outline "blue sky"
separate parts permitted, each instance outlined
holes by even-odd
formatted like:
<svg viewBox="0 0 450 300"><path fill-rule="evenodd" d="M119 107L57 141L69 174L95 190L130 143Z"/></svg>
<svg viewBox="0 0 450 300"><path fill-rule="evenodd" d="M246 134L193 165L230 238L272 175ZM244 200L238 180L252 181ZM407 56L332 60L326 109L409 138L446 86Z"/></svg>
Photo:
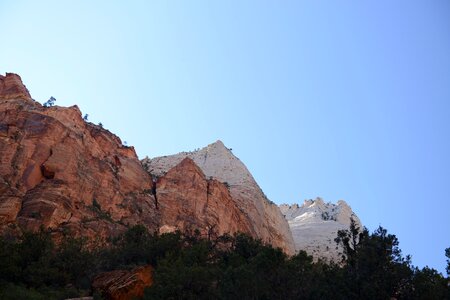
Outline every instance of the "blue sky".
<svg viewBox="0 0 450 300"><path fill-rule="evenodd" d="M130 1L126 4L110 1L0 1L0 73L11 72L19 73L35 99L42 102L54 95L57 105L69 106L75 104L95 122L99 122L134 147L140 157L165 155L198 148L220 139L245 163L269 198L277 203L293 203L320 196L329 201L346 200L369 229L373 230L380 224L396 235L405 254L412 254L414 265L435 267L443 273L445 261L444 249L450 245L450 1L412 1Z"/></svg>

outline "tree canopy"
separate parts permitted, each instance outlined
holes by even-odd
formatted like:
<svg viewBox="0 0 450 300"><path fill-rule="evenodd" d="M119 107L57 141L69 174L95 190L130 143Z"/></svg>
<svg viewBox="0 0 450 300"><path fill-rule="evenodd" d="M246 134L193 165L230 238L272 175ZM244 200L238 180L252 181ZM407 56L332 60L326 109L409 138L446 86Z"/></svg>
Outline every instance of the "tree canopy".
<svg viewBox="0 0 450 300"><path fill-rule="evenodd" d="M353 224L348 231L339 231L336 241L344 247L343 260L337 264L314 260L303 251L289 258L280 250L243 234L227 235L212 238L202 237L197 230L188 235L177 232L159 235L149 232L142 224L132 227L105 246L97 247L87 247L87 240L66 234L57 246L52 240L50 231L42 229L37 233L26 232L18 238L0 237L0 299L61 299L92 294L91 287L92 278L100 272L118 269L130 269L136 266L151 264L154 268L154 284L145 291L144 299L392 299L450 299L448 279L433 269L427 267L420 269L411 265L410 257L402 255L397 237L381 227L370 234L366 228L361 230ZM449 259L450 250L446 248L446 254Z"/></svg>

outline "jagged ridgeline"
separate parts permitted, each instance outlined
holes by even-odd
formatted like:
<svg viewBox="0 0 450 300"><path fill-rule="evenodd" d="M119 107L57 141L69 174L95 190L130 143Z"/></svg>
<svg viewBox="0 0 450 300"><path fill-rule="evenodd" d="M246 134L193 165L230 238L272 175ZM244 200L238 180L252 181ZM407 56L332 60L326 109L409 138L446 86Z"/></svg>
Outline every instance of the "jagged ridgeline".
<svg viewBox="0 0 450 300"><path fill-rule="evenodd" d="M339 262L344 252L343 248L334 241L339 230L348 230L352 219L355 221L356 226L362 230L363 226L360 220L345 201L339 200L336 204L326 203L319 197L314 200L305 200L302 205L294 204L290 205L286 204L279 205L283 214L288 221L294 239L296 252L303 250L316 259L323 259L327 261Z"/></svg>

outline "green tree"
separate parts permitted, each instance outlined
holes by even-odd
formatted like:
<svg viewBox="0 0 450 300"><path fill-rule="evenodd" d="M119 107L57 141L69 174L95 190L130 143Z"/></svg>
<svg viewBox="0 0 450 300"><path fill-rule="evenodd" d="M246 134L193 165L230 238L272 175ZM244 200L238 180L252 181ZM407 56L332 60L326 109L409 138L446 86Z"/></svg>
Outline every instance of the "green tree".
<svg viewBox="0 0 450 300"><path fill-rule="evenodd" d="M45 107L50 107L54 106L54 103L56 100L53 96L49 98L50 99L46 101L43 105Z"/></svg>
<svg viewBox="0 0 450 300"><path fill-rule="evenodd" d="M343 261L344 265L343 271L346 276L346 291L351 298L366 299L388 299L392 297L400 298L410 293L412 276L410 264L410 256L404 258L401 253L398 240L395 235L388 234L386 229L380 227L371 234L364 230L355 237L356 229L351 227L349 231L339 231L336 241L343 246L346 256Z"/></svg>
<svg viewBox="0 0 450 300"><path fill-rule="evenodd" d="M217 277L217 269L211 261L211 257L210 253L211 247L211 243L205 240L201 240L191 244L180 251L171 252L165 257L158 262L154 275L154 283L152 287L146 290L145 299L213 299L217 298L217 290L213 287Z"/></svg>
<svg viewBox="0 0 450 300"><path fill-rule="evenodd" d="M52 261L52 263L58 270L59 276L65 285L69 284L73 284L78 287L84 289L90 289L90 282L92 278L92 274L96 271L95 262L95 258L92 251L89 250L85 238L77 238L67 235L63 239L56 252Z"/></svg>
<svg viewBox="0 0 450 300"><path fill-rule="evenodd" d="M414 268L413 290L408 297L403 297L409 299L432 300L447 299L448 293L447 281L440 273L435 270L428 267L424 267L423 269Z"/></svg>
<svg viewBox="0 0 450 300"><path fill-rule="evenodd" d="M446 268L447 276L450 276L450 248L446 248L445 250L445 254L447 258L447 266Z"/></svg>

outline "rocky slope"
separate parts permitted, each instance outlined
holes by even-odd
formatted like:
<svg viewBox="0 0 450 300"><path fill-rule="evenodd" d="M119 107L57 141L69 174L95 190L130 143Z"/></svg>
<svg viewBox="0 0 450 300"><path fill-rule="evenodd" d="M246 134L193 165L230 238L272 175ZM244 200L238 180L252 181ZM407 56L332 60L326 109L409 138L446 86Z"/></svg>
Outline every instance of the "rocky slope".
<svg viewBox="0 0 450 300"><path fill-rule="evenodd" d="M343 248L338 246L334 240L336 238L338 230L343 230L349 228L351 218L353 218L358 226L363 228L359 219L345 201L341 200L336 204L326 203L319 197L314 200L305 200L302 205L294 204L291 205L285 204L280 205L280 209L288 222L293 235L296 251L303 250L314 257L316 259L320 258L329 261L339 262L342 256Z"/></svg>
<svg viewBox="0 0 450 300"><path fill-rule="evenodd" d="M166 177L173 177L173 168L180 164L189 165L189 169L195 169L189 161L193 161L200 169L193 172L198 174L200 170L206 177L210 183L211 192L215 193L215 186L220 183L227 186L229 190L229 195L223 188L219 188L224 196L222 201L229 201L228 198L233 199L234 205L224 205L217 202L222 207L209 209L216 212L215 217L205 220L204 224L210 224L216 220L221 224L229 222L224 220L234 220L232 224L239 224L238 226L226 228L232 232L238 229L271 244L281 248L286 252L290 254L294 253L294 244L290 230L278 207L268 200L250 173L245 166L220 140L199 150L191 152L183 152L178 154L150 159L146 158L142 162L149 172L158 179L156 193L159 204L161 197L166 197L168 203L181 203L188 200L188 191L185 192L186 196L181 197L169 192L170 196L165 196L167 192ZM182 186L189 185L192 179L186 179ZM173 183L172 188L179 184L181 177ZM201 203L200 207L205 206Z"/></svg>
<svg viewBox="0 0 450 300"><path fill-rule="evenodd" d="M26 229L35 230L42 226L53 229L57 233L69 228L73 233L96 237L107 237L125 229L125 225L130 224L142 223L152 229L158 228L159 218L153 196L147 192L151 187L151 178L143 169L132 147L123 146L119 138L101 127L84 121L77 106L65 108L57 106L45 107L31 99L30 95L17 74L7 74L0 78L0 231L16 230L18 226Z"/></svg>

